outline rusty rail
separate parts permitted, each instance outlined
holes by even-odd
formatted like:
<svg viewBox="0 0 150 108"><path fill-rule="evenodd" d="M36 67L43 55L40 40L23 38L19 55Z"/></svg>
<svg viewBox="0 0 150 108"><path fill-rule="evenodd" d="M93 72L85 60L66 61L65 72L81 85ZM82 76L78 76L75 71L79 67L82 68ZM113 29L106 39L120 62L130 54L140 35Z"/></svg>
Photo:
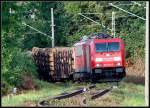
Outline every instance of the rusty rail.
<svg viewBox="0 0 150 108"><path fill-rule="evenodd" d="M112 90L112 87L102 90L98 91L95 95L91 96L91 98L92 100L102 96Z"/></svg>
<svg viewBox="0 0 150 108"><path fill-rule="evenodd" d="M37 104L37 106L48 106L49 104L48 105L48 100L53 99L58 99L59 100L72 97L76 95L78 95L87 91L96 87L96 85L91 85L87 88L84 87L79 89L80 90L75 90L74 92L70 93L65 93L64 95L60 95L55 97L48 97L44 99L39 101ZM82 100L84 101L86 100ZM83 102L83 103L84 103L85 102Z"/></svg>
<svg viewBox="0 0 150 108"><path fill-rule="evenodd" d="M87 88L84 88L84 87L74 91L75 92L69 93L64 93L58 96L53 97L49 97L39 101L37 104L38 107L42 107L49 106L50 105L48 101L52 99L58 99L59 100L72 97L80 94L90 90L91 89L95 88L96 86L97 85L92 85ZM114 88L112 87L108 88L102 90L99 90L96 94L91 96L91 100L97 99L98 98L104 95L109 92ZM82 102L82 105L86 106L86 98L83 98L81 104Z"/></svg>

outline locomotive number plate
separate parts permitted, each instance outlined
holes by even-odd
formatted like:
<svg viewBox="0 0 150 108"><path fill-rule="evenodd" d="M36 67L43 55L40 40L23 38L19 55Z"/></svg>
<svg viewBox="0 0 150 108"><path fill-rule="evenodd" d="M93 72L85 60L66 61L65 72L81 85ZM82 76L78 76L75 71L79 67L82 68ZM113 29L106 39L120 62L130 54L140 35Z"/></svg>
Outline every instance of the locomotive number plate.
<svg viewBox="0 0 150 108"><path fill-rule="evenodd" d="M113 64L103 64L103 66L113 66Z"/></svg>
<svg viewBox="0 0 150 108"><path fill-rule="evenodd" d="M103 58L104 61L113 61L113 58Z"/></svg>

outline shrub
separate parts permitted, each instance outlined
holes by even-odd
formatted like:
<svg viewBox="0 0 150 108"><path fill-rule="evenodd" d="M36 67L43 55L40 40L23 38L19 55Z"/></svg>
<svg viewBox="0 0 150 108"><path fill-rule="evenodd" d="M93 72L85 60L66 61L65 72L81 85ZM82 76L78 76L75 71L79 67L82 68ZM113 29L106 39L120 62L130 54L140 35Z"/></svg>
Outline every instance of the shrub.
<svg viewBox="0 0 150 108"><path fill-rule="evenodd" d="M1 96L3 96L9 93L11 88L12 88L6 81L2 80L1 83Z"/></svg>
<svg viewBox="0 0 150 108"><path fill-rule="evenodd" d="M22 83L22 75L24 75L26 73L31 73L32 77L33 75L35 79L36 75L37 77L36 67L33 61L32 55L31 57L28 53L24 52L22 52L22 51L18 49L19 50L14 50L12 53L11 61L10 61L8 65L7 64L3 64L3 71L2 76L3 76L5 81L9 83L11 85L16 86L20 86ZM8 58L3 58L3 61L7 59Z"/></svg>

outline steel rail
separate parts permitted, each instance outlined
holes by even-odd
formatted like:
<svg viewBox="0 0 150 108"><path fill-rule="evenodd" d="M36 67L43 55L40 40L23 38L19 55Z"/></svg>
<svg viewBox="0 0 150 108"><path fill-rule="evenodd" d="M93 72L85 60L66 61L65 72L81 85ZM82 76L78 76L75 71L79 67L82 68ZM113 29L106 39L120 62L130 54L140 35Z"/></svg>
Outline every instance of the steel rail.
<svg viewBox="0 0 150 108"><path fill-rule="evenodd" d="M75 92L69 93L64 93L58 96L52 97L48 97L44 99L39 101L37 104L38 108L39 107L51 106L50 105L48 101L52 99L58 99L59 100L72 97L80 94L86 92L91 90L89 89L92 89L96 87L96 85L91 85L87 88L84 87L74 91ZM102 90L100 90L95 94L91 96L91 100L93 100L98 98L104 95L109 92L113 89L113 86ZM81 102L80 103L84 106L86 106L86 102L87 104L86 99L87 98L83 98Z"/></svg>
<svg viewBox="0 0 150 108"><path fill-rule="evenodd" d="M102 90L98 91L95 95L91 96L91 98L92 100L102 96L112 90L112 87Z"/></svg>
<svg viewBox="0 0 150 108"><path fill-rule="evenodd" d="M54 99L58 99L59 100L72 97L79 94L83 93L91 89L96 87L96 85L91 85L87 88L84 87L79 89L80 90L75 90L74 92L70 93L65 93L64 95L60 95L55 97L47 97L42 100L38 101L37 106L48 106L49 105L48 102L49 100Z"/></svg>
<svg viewBox="0 0 150 108"><path fill-rule="evenodd" d="M54 99L58 99L58 100L67 98L72 97L76 95L80 94L86 91L86 89L84 88L77 90L71 93L70 93L63 95L58 96L53 98Z"/></svg>

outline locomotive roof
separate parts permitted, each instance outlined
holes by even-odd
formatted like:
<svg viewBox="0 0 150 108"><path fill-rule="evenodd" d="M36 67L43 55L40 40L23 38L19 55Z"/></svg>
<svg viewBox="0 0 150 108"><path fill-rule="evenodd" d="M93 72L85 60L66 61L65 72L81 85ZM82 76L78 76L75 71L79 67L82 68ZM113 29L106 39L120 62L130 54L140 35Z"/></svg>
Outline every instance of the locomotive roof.
<svg viewBox="0 0 150 108"><path fill-rule="evenodd" d="M74 44L74 46L86 44L92 42L90 41L99 42L112 42L117 41L115 42L119 42L123 39L117 38L108 38L100 39L95 38L91 39L87 39L86 41L80 41Z"/></svg>
<svg viewBox="0 0 150 108"><path fill-rule="evenodd" d="M123 40L119 38L108 38L106 39L93 39L94 42L119 42Z"/></svg>
<svg viewBox="0 0 150 108"><path fill-rule="evenodd" d="M102 33L95 33L97 34L93 34L89 37L92 38L102 39L107 38L113 38L111 35Z"/></svg>
<svg viewBox="0 0 150 108"><path fill-rule="evenodd" d="M93 41L103 41L104 42L108 40L111 41L119 41L122 39L118 38L113 38L111 35L102 33L96 33L98 34L93 34L87 37L83 36L82 40L81 40L78 42L74 44L74 46L79 45L85 44L90 42Z"/></svg>

